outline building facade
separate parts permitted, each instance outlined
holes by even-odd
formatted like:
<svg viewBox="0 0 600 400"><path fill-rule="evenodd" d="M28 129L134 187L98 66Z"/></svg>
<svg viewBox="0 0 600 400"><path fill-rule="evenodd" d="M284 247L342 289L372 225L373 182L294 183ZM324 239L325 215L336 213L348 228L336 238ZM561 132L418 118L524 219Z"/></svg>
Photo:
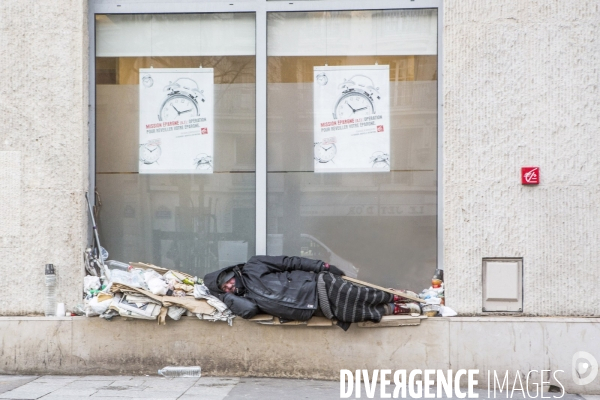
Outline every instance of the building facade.
<svg viewBox="0 0 600 400"><path fill-rule="evenodd" d="M69 308L81 302L84 249L91 240L85 193L97 190L101 203L99 221L102 242L113 257L122 261L147 261L199 275L255 254L288 254L327 259L363 279L384 285L389 282L418 291L427 287L435 268L444 268L446 304L458 312L461 320L431 322L455 348L439 360L439 365L461 364L460 325L468 325L486 336L509 327L550 340L548 331L569 331L569 323L581 327L581 346L593 346L587 336L599 329L594 317L599 315L598 208L599 93L600 11L598 2L434 0L322 1L159 2L82 0L46 2L10 0L0 4L0 34L3 70L0 154L0 264L2 268L0 314L7 317L40 315L44 302L43 265L55 263L58 273L58 298ZM161 138L164 155L169 138L160 135L143 141L144 79L149 75L157 85L166 70L212 70L212 81L204 94L214 132L207 165L197 154L186 171L167 172L167 165L139 154L148 143ZM389 125L382 124L385 159L363 143L375 172L365 172L359 162L341 160L344 136L318 126L318 76L325 70L331 82L340 79L337 96L349 94L345 81L356 83L351 95L370 86L379 92L365 93ZM485 309L485 261L516 260L521 309L502 320ZM312 374L308 368L274 369L246 361L235 351L214 371L279 376L335 377L326 361ZM501 366L544 364L553 368L569 358L567 350L561 362L531 354L501 361ZM360 115L358 99L350 100L347 117L338 116L349 97L331 106L336 125ZM539 185L522 185L521 167L538 167ZM371 334L384 344L379 359L392 350L390 327ZM388 81L363 83L355 76L382 69ZM283 342L283 335L252 327L253 336ZM362 350L366 333L350 331L346 339ZM133 333L144 330L142 322L117 325ZM530 322L515 317L563 317L546 326L543 318ZM182 343L194 336L191 326L177 334ZM99 322L64 322L84 330ZM338 150L337 159L327 160L332 143ZM300 343L315 334L292 333ZM27 367L15 362L5 369L27 371ZM430 342L416 340L405 345L425 346ZM158 111L170 101L168 89ZM14 320L6 320L7 329L17 329ZM185 110L173 104L179 120Z"/></svg>

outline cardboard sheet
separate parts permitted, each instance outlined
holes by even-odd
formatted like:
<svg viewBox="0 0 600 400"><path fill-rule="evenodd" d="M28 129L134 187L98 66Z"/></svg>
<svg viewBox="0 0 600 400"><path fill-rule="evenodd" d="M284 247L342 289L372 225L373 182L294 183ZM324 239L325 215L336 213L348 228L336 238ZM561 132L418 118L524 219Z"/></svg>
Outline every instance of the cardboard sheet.
<svg viewBox="0 0 600 400"><path fill-rule="evenodd" d="M111 292L126 291L132 291L140 293L148 297L161 303L163 306L167 307L174 305L185 308L193 313L210 314L214 313L216 309L207 303L207 301L203 299L196 299L190 296L183 297L165 296L159 296L145 290L128 286L123 284L114 284L111 288Z"/></svg>

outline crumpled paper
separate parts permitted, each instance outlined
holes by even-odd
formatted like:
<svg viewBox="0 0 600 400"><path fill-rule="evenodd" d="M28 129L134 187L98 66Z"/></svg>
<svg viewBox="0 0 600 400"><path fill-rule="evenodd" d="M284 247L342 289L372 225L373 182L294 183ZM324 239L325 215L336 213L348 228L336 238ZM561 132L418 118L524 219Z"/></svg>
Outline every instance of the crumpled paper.
<svg viewBox="0 0 600 400"><path fill-rule="evenodd" d="M203 320L220 321L227 321L228 325L232 327L233 319L235 316L221 300L214 296L210 294L209 289L204 285L195 284L194 287L194 297L197 299L205 299L209 305L215 308L215 312L209 315L205 314L196 314L198 318Z"/></svg>

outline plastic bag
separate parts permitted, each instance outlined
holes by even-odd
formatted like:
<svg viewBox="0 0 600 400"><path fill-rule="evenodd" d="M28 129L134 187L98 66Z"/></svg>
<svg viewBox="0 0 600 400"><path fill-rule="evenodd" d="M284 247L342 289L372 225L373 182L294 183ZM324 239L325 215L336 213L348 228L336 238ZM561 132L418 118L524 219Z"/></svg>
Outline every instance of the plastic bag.
<svg viewBox="0 0 600 400"><path fill-rule="evenodd" d="M143 276L143 270L135 269L129 272L120 270L111 270L111 283L118 283L130 286L144 289L148 289Z"/></svg>
<svg viewBox="0 0 600 400"><path fill-rule="evenodd" d="M452 317L457 315L457 314L454 310L449 307L445 306L440 306L440 311L439 309L440 314L444 317Z"/></svg>
<svg viewBox="0 0 600 400"><path fill-rule="evenodd" d="M84 279L84 290L85 292L89 292L91 290L97 290L101 287L100 282L100 278L96 276L85 276Z"/></svg>
<svg viewBox="0 0 600 400"><path fill-rule="evenodd" d="M182 283L182 281L177 275L172 272L174 271L167 271L163 276L163 277L167 282L171 284L178 283Z"/></svg>
<svg viewBox="0 0 600 400"><path fill-rule="evenodd" d="M163 280L162 276L153 270L146 270L144 273L144 279L149 289L153 294L158 295L166 295L168 288L168 284Z"/></svg>
<svg viewBox="0 0 600 400"><path fill-rule="evenodd" d="M128 271L130 268L129 264L114 260L107 260L104 264L111 270L120 269L118 270Z"/></svg>
<svg viewBox="0 0 600 400"><path fill-rule="evenodd" d="M174 320L178 320L182 317L181 316L185 314L187 310L184 308L176 306L170 306L167 311L167 315Z"/></svg>
<svg viewBox="0 0 600 400"><path fill-rule="evenodd" d="M111 303L112 299L109 299L98 303L98 297L93 297L86 302L85 309L85 313L86 317L97 316L104 313L107 310Z"/></svg>
<svg viewBox="0 0 600 400"><path fill-rule="evenodd" d="M436 297L432 297L425 299L426 303L426 304L433 305L440 305L442 300L442 298Z"/></svg>
<svg viewBox="0 0 600 400"><path fill-rule="evenodd" d="M84 316L85 314L85 309L84 305L80 304L76 304L78 305L74 306L72 312L77 315L80 316Z"/></svg>

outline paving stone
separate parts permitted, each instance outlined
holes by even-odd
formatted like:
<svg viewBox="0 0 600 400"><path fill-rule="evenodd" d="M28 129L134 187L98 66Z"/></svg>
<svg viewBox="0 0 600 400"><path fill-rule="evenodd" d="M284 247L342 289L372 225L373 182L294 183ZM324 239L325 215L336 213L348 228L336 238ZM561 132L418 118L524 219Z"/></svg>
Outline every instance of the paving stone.
<svg viewBox="0 0 600 400"><path fill-rule="evenodd" d="M200 378L195 385L196 386L214 385L216 384L231 385L235 385L240 382L240 378L227 378L211 377L208 377L204 378Z"/></svg>
<svg viewBox="0 0 600 400"><path fill-rule="evenodd" d="M86 376L82 376L80 380L93 381L91 380L98 381L108 381L123 380L127 380L127 378L131 378L133 377L123 376L113 376L93 375L88 375Z"/></svg>
<svg viewBox="0 0 600 400"><path fill-rule="evenodd" d="M110 383L110 381L93 381L79 380L66 384L64 387L67 389L97 389L101 387L108 386Z"/></svg>
<svg viewBox="0 0 600 400"><path fill-rule="evenodd" d="M32 381L36 380L39 376L33 376L11 375L0 375L0 394L4 393L24 385Z"/></svg>
<svg viewBox="0 0 600 400"><path fill-rule="evenodd" d="M53 383L57 382L61 383L68 382L72 382L81 379L81 376L72 376L52 375L43 375L45 376L40 376L36 381L36 382L45 383Z"/></svg>
<svg viewBox="0 0 600 400"><path fill-rule="evenodd" d="M103 400L134 399L138 399L140 398L146 400L178 400L179 396L168 395L163 393L154 395L146 393L143 397L138 397L125 395L121 396L118 393L113 396L109 396L98 394L93 395L84 399L94 400L98 400L102 399ZM39 400L47 400L43 398Z"/></svg>
<svg viewBox="0 0 600 400"><path fill-rule="evenodd" d="M89 397L93 399L97 396L100 397L111 397L114 399L115 397L130 398L157 399L157 398L164 399L176 399L183 394L183 390L181 393L156 393L143 391L125 390L116 391L106 390L100 390L95 394Z"/></svg>
<svg viewBox="0 0 600 400"><path fill-rule="evenodd" d="M138 388L143 386L145 382L146 381L138 380L116 380L107 386L123 387Z"/></svg>
<svg viewBox="0 0 600 400"><path fill-rule="evenodd" d="M146 378L143 382L147 385L165 386L166 385L184 385L190 387L197 384L198 378L191 379L181 378L175 378L171 379L165 378Z"/></svg>
<svg viewBox="0 0 600 400"><path fill-rule="evenodd" d="M219 378L215 377L193 378L179 378L115 376L56 377L9 377L0 375L0 389L4 382L23 385L0 394L0 399L53 400L77 400L82 399L105 400L131 399L160 400L274 400L339 399L339 382L290 379L244 378ZM581 396L567 393L561 400L600 400L600 396ZM475 389L481 399L487 398L487 390ZM508 393L497 394L497 399L507 399ZM380 399L380 390L377 385L374 398ZM517 392L513 398L519 399L523 396ZM365 388L363 387L361 397L366 398ZM391 386L387 392L392 393Z"/></svg>
<svg viewBox="0 0 600 400"><path fill-rule="evenodd" d="M157 375L147 375L149 376L144 375L142 376L135 376L130 379L132 381L142 381L156 379L167 379L167 378Z"/></svg>
<svg viewBox="0 0 600 400"><path fill-rule="evenodd" d="M183 394L185 392L191 388L191 386L187 385L183 386L183 385L158 385L154 386L147 386L144 390L144 391L149 392L171 392L169 391L175 392L179 392Z"/></svg>
<svg viewBox="0 0 600 400"><path fill-rule="evenodd" d="M48 394L61 388L64 386L63 384L37 383L34 381L7 392L0 395L0 399L36 399Z"/></svg>
<svg viewBox="0 0 600 400"><path fill-rule="evenodd" d="M68 388L61 388L57 390L56 390L51 393L49 393L53 396L66 396L64 397L72 396L76 396L78 395L83 397L90 396L98 391L97 390L97 389L92 388L88 389L82 388L74 388L76 389Z"/></svg>
<svg viewBox="0 0 600 400"><path fill-rule="evenodd" d="M211 395L212 396L216 396L220 395L224 397L236 386L231 385L230 386L214 387L209 386L199 387L193 387L188 390L183 394L188 395L194 395L202 397Z"/></svg>

